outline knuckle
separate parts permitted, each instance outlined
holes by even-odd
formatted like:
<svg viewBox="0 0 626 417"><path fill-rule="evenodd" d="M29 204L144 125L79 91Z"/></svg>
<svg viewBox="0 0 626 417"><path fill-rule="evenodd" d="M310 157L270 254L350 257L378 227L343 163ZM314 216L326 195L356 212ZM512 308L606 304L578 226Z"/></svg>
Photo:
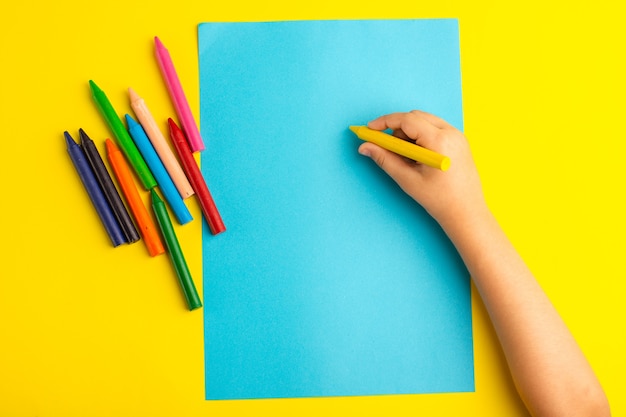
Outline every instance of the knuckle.
<svg viewBox="0 0 626 417"><path fill-rule="evenodd" d="M382 152L378 152L373 156L374 161L379 167L384 169L386 164L386 158L384 153Z"/></svg>

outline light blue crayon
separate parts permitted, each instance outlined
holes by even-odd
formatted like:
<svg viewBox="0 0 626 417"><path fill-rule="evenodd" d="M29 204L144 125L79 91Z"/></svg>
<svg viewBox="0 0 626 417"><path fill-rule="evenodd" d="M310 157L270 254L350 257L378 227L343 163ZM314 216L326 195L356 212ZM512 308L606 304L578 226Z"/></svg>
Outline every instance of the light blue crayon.
<svg viewBox="0 0 626 417"><path fill-rule="evenodd" d="M129 115L127 113L125 116L129 131L132 138L152 173L164 197L167 201L175 216L180 224L185 224L194 219L183 201L171 178L167 172L162 162L145 132L142 126Z"/></svg>

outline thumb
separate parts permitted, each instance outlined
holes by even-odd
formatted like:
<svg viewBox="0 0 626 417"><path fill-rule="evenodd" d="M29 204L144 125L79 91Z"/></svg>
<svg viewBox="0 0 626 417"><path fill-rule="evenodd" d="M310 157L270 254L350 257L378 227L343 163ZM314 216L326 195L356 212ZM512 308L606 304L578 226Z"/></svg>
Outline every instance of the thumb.
<svg viewBox="0 0 626 417"><path fill-rule="evenodd" d="M400 187L405 190L411 189L422 177L416 164L408 161L404 158L392 152L382 148L370 142L364 142L358 149L359 153L370 158L384 171L397 182Z"/></svg>

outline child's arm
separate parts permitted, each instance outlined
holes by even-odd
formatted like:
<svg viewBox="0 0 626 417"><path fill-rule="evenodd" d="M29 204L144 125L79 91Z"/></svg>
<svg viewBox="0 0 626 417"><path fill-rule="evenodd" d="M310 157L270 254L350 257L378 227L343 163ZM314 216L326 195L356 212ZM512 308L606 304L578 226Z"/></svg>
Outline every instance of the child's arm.
<svg viewBox="0 0 626 417"><path fill-rule="evenodd" d="M370 157L399 184L401 188L425 208L440 224L455 245L466 265L485 304L498 336L520 395L533 416L610 416L610 410L605 394L587 361L564 323L531 273L505 235L485 203L478 174L472 158L467 140L462 133L441 119L424 112L414 111L409 113L397 113L383 116L369 123L370 128L378 130L393 129L397 136L413 139L420 145L450 157L452 166L445 172L412 162L370 143L364 143L359 148L360 153Z"/></svg>

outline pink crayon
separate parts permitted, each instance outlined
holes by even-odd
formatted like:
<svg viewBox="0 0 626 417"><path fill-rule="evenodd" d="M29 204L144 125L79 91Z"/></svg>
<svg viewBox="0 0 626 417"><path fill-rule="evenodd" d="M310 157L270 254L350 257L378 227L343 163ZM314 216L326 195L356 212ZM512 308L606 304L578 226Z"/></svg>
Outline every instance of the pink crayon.
<svg viewBox="0 0 626 417"><path fill-rule="evenodd" d="M201 151L205 149L205 147L194 118L186 98L169 53L157 36L155 37L156 57L168 90L184 132L188 140L192 152Z"/></svg>

